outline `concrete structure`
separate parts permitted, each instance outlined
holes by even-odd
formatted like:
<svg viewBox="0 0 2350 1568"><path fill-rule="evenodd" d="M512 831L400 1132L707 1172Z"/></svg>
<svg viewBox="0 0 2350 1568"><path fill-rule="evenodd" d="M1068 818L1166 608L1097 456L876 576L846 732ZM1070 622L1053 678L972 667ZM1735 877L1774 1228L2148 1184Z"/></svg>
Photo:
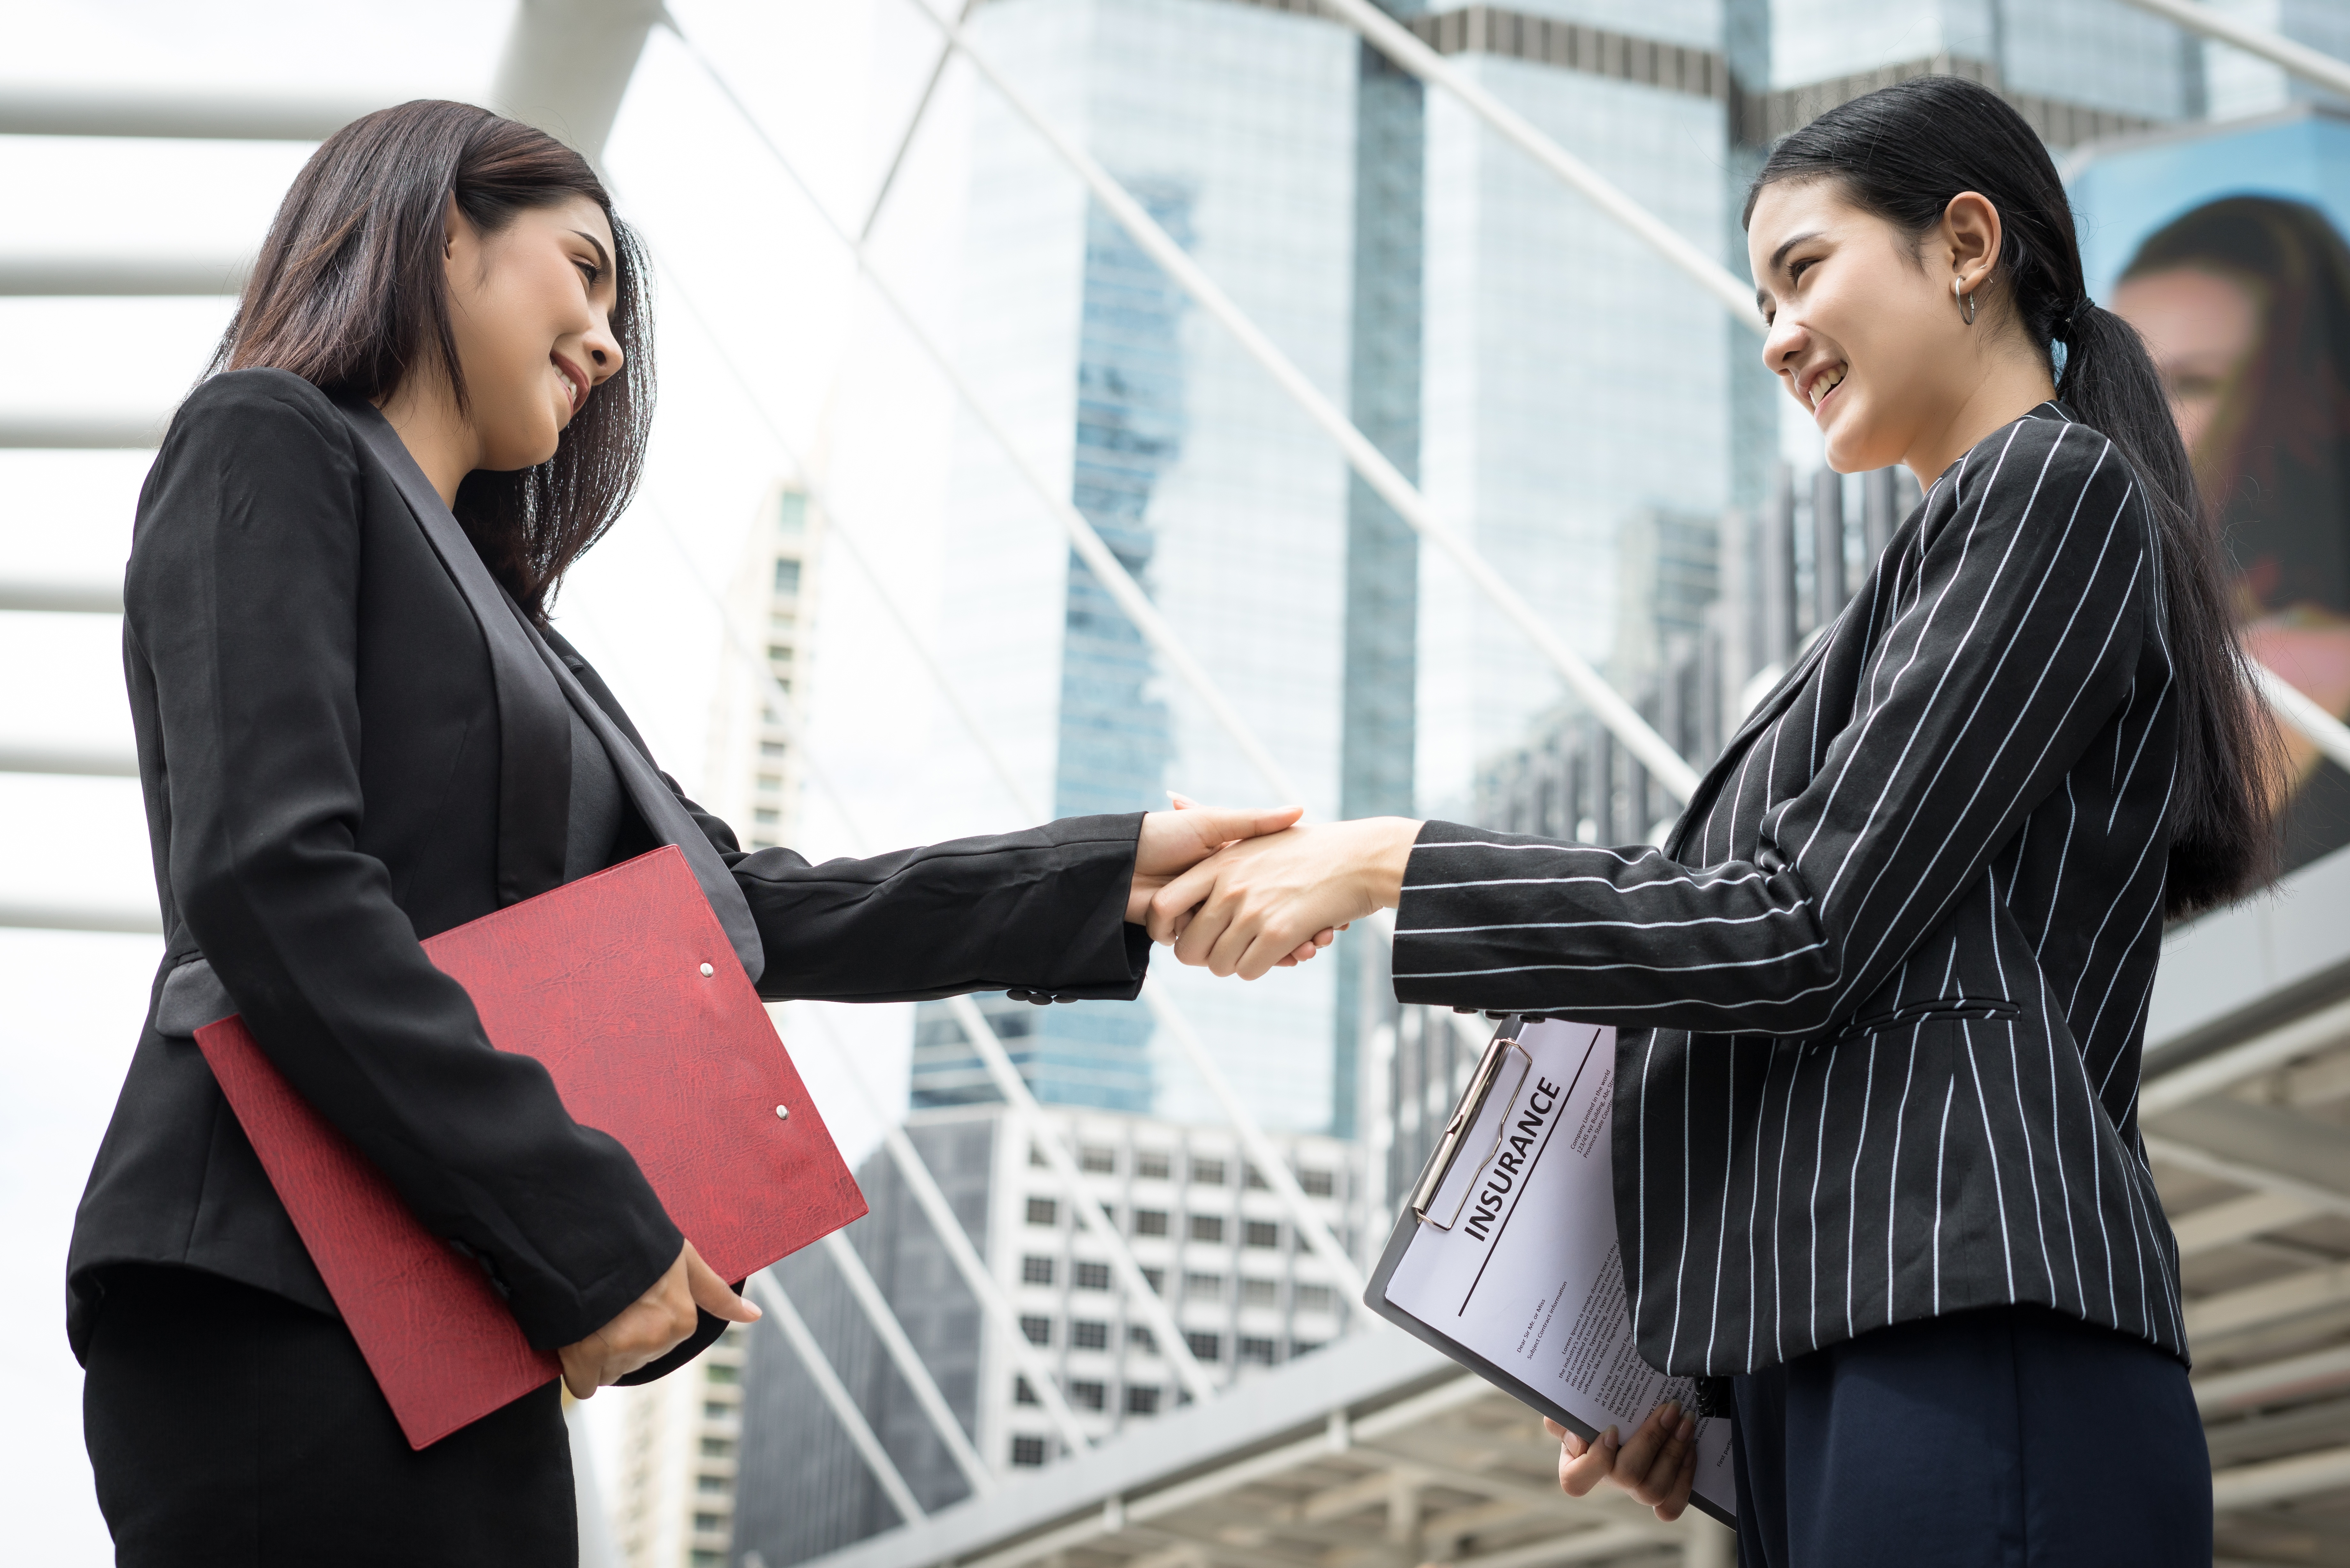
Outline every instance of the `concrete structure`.
<svg viewBox="0 0 2350 1568"><path fill-rule="evenodd" d="M1118 1222L1153 1285L1172 1305L1189 1346L1220 1387L1243 1386L1299 1363L1367 1322L1320 1260L1302 1249L1276 1198L1254 1177L1229 1131L1102 1112L1055 1112L1053 1135L1070 1139L1097 1201ZM1123 1303L1099 1247L1074 1227L1066 1200L1016 1118L997 1106L920 1113L907 1130L996 1280L1017 1305L1021 1333L1058 1367L1057 1382L1088 1438L1097 1441L1155 1425L1185 1401L1150 1329ZM984 1463L1003 1478L1063 1460L1063 1446L887 1158L877 1155L858 1174L872 1212L847 1232ZM781 1568L892 1527L899 1520L815 1397L804 1369L777 1334L752 1335L734 1552L756 1550L769 1568ZM776 1272L923 1509L949 1506L971 1491L828 1262L814 1248L779 1264ZM1359 1237L1367 1217L1353 1145L1303 1135L1277 1143L1332 1229Z"/></svg>

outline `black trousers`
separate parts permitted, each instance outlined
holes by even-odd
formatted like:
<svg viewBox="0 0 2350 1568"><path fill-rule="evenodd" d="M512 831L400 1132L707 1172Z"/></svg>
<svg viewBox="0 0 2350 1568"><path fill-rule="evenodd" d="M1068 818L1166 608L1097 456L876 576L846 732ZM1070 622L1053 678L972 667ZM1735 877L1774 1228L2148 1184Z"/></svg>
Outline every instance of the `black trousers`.
<svg viewBox="0 0 2350 1568"><path fill-rule="evenodd" d="M1740 1563L1747 1568L2205 1568L2212 1560L2212 1506L2208 1450L2184 1366L2153 1345L2035 1306L1975 1311L1876 1331L1735 1382Z"/></svg>
<svg viewBox="0 0 2350 1568"><path fill-rule="evenodd" d="M577 1542L570 1452L556 1386L552 1384L420 1452L411 1449L343 1324L282 1298L193 1270L147 1266L113 1272L88 1349L84 1400L86 1440L120 1568L312 1568L323 1563L369 1568L577 1568Z"/></svg>

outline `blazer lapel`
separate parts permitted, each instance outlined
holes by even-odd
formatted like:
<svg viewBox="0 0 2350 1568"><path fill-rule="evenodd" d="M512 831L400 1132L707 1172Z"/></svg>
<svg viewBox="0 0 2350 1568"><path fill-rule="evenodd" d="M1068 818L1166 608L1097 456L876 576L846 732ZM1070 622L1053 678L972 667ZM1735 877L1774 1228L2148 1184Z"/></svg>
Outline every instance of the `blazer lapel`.
<svg viewBox="0 0 2350 1568"><path fill-rule="evenodd" d="M500 776L497 882L501 903L515 903L562 885L570 785L570 738L564 695L467 536L380 410L364 402L338 401L338 406L389 474L476 618L488 649L500 722Z"/></svg>

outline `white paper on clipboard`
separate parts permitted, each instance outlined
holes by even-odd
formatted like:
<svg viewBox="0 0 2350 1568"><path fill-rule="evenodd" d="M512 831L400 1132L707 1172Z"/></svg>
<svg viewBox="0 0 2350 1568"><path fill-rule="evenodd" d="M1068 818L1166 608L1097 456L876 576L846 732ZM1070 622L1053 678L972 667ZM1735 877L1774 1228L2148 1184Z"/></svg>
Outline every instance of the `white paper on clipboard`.
<svg viewBox="0 0 2350 1568"><path fill-rule="evenodd" d="M1385 1285L1386 1301L1596 1430L1616 1424L1627 1438L1664 1398L1692 1405L1691 1382L1656 1372L1637 1353L1618 1246L1610 1161L1615 1030L1555 1021L1526 1023L1517 1038L1532 1063L1491 1093L1427 1209L1451 1227L1421 1221ZM1700 1420L1695 1490L1725 1516L1734 1515L1736 1501L1728 1419Z"/></svg>

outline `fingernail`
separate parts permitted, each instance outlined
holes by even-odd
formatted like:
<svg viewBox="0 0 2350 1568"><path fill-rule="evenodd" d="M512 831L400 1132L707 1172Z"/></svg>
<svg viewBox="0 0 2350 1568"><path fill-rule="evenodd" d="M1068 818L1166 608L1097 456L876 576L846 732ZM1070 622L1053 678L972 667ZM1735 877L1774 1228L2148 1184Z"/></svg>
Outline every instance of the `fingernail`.
<svg viewBox="0 0 2350 1568"><path fill-rule="evenodd" d="M1596 1442L1612 1447L1619 1442L1618 1428L1612 1424L1600 1436Z"/></svg>
<svg viewBox="0 0 2350 1568"><path fill-rule="evenodd" d="M1660 1415L1667 1423L1670 1424L1681 1410L1678 1400L1667 1400L1660 1408Z"/></svg>

